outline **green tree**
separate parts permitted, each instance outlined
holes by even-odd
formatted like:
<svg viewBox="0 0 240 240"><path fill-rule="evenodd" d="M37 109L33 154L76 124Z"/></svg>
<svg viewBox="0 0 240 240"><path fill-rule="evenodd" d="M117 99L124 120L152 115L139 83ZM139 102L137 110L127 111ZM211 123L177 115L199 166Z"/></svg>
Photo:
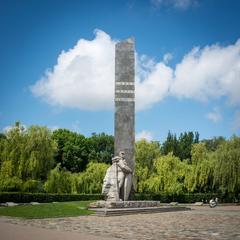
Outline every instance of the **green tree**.
<svg viewBox="0 0 240 240"><path fill-rule="evenodd" d="M178 158L179 156L180 160L189 159L190 162L191 160L191 151L192 145L198 143L199 141L199 134L198 132L192 133L194 132L183 132L185 133L181 133L178 140L179 144L179 151Z"/></svg>
<svg viewBox="0 0 240 240"><path fill-rule="evenodd" d="M161 147L161 151L163 155L166 155L171 152L176 156L180 155L179 154L179 144L177 139L176 134L172 134L169 130L168 135L166 141L164 141Z"/></svg>
<svg viewBox="0 0 240 240"><path fill-rule="evenodd" d="M160 147L159 143L154 141L150 142L148 142L145 140L141 140L137 142L136 141L135 150L135 159L136 163L135 170L135 177L136 185L135 187L137 192L143 192L147 190L146 180L148 179L150 175L153 170L153 163L156 158L160 157Z"/></svg>
<svg viewBox="0 0 240 240"><path fill-rule="evenodd" d="M77 193L76 188L75 181L74 177L75 179L76 176L70 172L63 169L60 169L60 164L59 164L52 170L51 170L48 176L47 180L44 185L44 188L46 192L51 193L60 193L58 194L67 193Z"/></svg>
<svg viewBox="0 0 240 240"><path fill-rule="evenodd" d="M16 176L18 176L19 161L25 144L26 139L25 136L26 131L24 127L19 123L21 122L16 122L14 126L9 129L6 133L6 137L5 138L1 138L1 149L0 156L2 165L1 168L1 172L5 174L6 172L9 177Z"/></svg>
<svg viewBox="0 0 240 240"><path fill-rule="evenodd" d="M49 171L51 170L54 165L54 155L57 147L55 142L52 140L51 131L47 127L35 126L30 126L26 132L25 139L25 143L23 147L21 154L19 167L20 175L24 180L29 178L34 179L45 180Z"/></svg>
<svg viewBox="0 0 240 240"><path fill-rule="evenodd" d="M215 153L216 161L216 165L214 169L214 183L215 187L219 188L223 193L234 193L236 196L240 191L240 137L234 136L228 141L226 141L222 144L219 147Z"/></svg>
<svg viewBox="0 0 240 240"><path fill-rule="evenodd" d="M201 141L204 142L207 149L207 150L212 151L216 151L220 145L224 143L226 141L224 137L220 136L221 137L215 137L211 139L205 139Z"/></svg>
<svg viewBox="0 0 240 240"><path fill-rule="evenodd" d="M191 151L192 145L199 142L199 134L198 132L192 133L194 132L187 132L181 133L178 139L177 140L176 134L172 134L169 130L167 138L163 143L161 147L161 151L163 155L167 155L168 153L172 152L174 156L176 156L180 158L180 160L189 159L190 162L191 160Z"/></svg>
<svg viewBox="0 0 240 240"><path fill-rule="evenodd" d="M175 156L171 153L167 154L169 155L162 156L155 160L154 163L154 167L155 171L154 172L147 181L148 188L150 192L159 193L164 193L173 195L176 194L180 194L184 192L184 190L185 162L181 162L179 158Z"/></svg>
<svg viewBox="0 0 240 240"><path fill-rule="evenodd" d="M3 160L1 155L2 155L4 148L4 142L6 141L4 141L6 137L5 136L4 134L0 133L0 170L1 168L2 162Z"/></svg>
<svg viewBox="0 0 240 240"><path fill-rule="evenodd" d="M4 133L0 133L0 139L6 139L6 137Z"/></svg>
<svg viewBox="0 0 240 240"><path fill-rule="evenodd" d="M86 171L82 173L78 174L77 183L77 191L83 193L90 193L88 194L97 193L101 193L103 181L105 175L108 167L110 166L104 163L100 163L90 162L87 167Z"/></svg>
<svg viewBox="0 0 240 240"><path fill-rule="evenodd" d="M69 171L74 172L80 172L84 170L85 169L88 162L89 148L88 143L87 145L87 140L83 135L71 132L71 131L64 129L58 129L53 132L53 138L57 143L58 148L55 157L57 163L60 163L61 168L64 168Z"/></svg>
<svg viewBox="0 0 240 240"><path fill-rule="evenodd" d="M15 176L11 177L6 177L0 176L0 191L7 192L13 192L20 191L22 187L23 181L19 178Z"/></svg>
<svg viewBox="0 0 240 240"><path fill-rule="evenodd" d="M192 147L191 153L192 159L192 164L186 166L185 183L186 188L188 192L208 192L213 190L213 171L215 162L212 153L208 151L205 145L205 143L197 143L199 144L194 144Z"/></svg>
<svg viewBox="0 0 240 240"><path fill-rule="evenodd" d="M0 176L3 178L8 177L14 177L15 173L13 163L11 160L7 160L3 161L3 162L1 166Z"/></svg>
<svg viewBox="0 0 240 240"><path fill-rule="evenodd" d="M36 126L32 126L28 128L24 128L18 121L11 129L6 132L6 137L0 139L0 150L1 148L0 157L1 161L0 178L7 178L16 177L22 180L34 179L39 180L46 180L47 174L53 166L54 158L54 153L56 149L56 144L51 138L51 131L45 127Z"/></svg>
<svg viewBox="0 0 240 240"><path fill-rule="evenodd" d="M43 183L41 181L37 180L30 179L22 183L21 190L24 192L28 192L35 193L44 192L43 185Z"/></svg>
<svg viewBox="0 0 240 240"><path fill-rule="evenodd" d="M88 142L90 150L89 155L88 157L89 161L103 162L104 163L110 164L111 162L112 155L114 154L114 137L112 136L106 135L105 133L97 134L93 133L91 137L88 138Z"/></svg>

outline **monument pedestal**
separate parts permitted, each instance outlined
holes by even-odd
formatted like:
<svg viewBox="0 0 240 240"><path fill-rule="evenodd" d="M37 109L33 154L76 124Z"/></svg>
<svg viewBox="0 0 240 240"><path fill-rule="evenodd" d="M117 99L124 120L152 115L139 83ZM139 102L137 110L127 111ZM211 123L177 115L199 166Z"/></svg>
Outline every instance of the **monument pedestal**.
<svg viewBox="0 0 240 240"><path fill-rule="evenodd" d="M155 213L164 212L177 211L181 211L192 210L189 208L178 206L162 205L161 206L160 201L98 201L90 204L88 209L91 210L95 211L95 215L100 216L115 216L131 214Z"/></svg>
<svg viewBox="0 0 240 240"><path fill-rule="evenodd" d="M92 203L88 206L91 208L105 208L109 209L124 208L138 208L155 207L160 207L160 201L98 201L93 203Z"/></svg>

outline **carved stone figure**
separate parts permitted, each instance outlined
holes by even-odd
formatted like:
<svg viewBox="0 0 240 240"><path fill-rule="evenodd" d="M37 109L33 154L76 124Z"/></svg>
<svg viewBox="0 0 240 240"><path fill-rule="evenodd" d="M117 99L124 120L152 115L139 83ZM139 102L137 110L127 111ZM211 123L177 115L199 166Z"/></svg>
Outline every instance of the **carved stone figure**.
<svg viewBox="0 0 240 240"><path fill-rule="evenodd" d="M110 201L117 201L122 200L127 201L131 190L132 184L132 170L128 165L125 159L125 155L124 151L120 151L118 156L113 157L112 160L112 164L108 169L105 176L103 183L102 193L105 195L105 200Z"/></svg>

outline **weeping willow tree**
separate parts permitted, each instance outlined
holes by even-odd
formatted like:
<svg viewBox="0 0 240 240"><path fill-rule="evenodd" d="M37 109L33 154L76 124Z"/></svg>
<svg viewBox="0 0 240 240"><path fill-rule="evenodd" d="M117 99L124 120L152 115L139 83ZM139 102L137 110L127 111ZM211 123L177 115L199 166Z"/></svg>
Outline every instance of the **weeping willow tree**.
<svg viewBox="0 0 240 240"><path fill-rule="evenodd" d="M147 181L148 188L150 192L159 193L164 193L173 195L175 194L179 194L183 193L184 189L184 178L185 170L184 172L186 162L181 162L179 158L174 156L172 153L167 154L169 155L158 157L154 162L154 172L151 176Z"/></svg>
<svg viewBox="0 0 240 240"><path fill-rule="evenodd" d="M108 167L109 167L109 165L104 163L100 163L90 162L87 166L87 167L86 171L79 174L78 173L77 184L77 191L80 193L91 193L89 194L96 193L101 193L103 181L105 175Z"/></svg>
<svg viewBox="0 0 240 240"><path fill-rule="evenodd" d="M199 144L194 144L192 147L191 153L192 157L192 164L187 165L185 171L185 185L188 192L203 192L212 191L213 183L213 172L215 164L215 160L212 153L208 151L204 143L197 143Z"/></svg>
<svg viewBox="0 0 240 240"><path fill-rule="evenodd" d="M221 145L220 146L215 153L216 162L216 166L214 170L214 186L224 193L234 193L236 197L238 193L239 195L240 189L240 138L235 136L228 141L226 141Z"/></svg>
<svg viewBox="0 0 240 240"><path fill-rule="evenodd" d="M67 193L77 193L77 191L75 181L76 175L66 170L62 169L60 171L60 164L59 164L52 170L51 170L48 176L48 178L44 185L44 188L46 192L51 193L60 193L58 194Z"/></svg>
<svg viewBox="0 0 240 240"><path fill-rule="evenodd" d="M11 177L18 176L19 159L21 158L21 155L23 151L26 138L25 137L25 130L23 126L18 122L16 122L15 126L14 126L9 130L6 133L5 138L1 138L0 140L1 150L0 154L1 164L1 168L0 175L3 177Z"/></svg>
<svg viewBox="0 0 240 240"><path fill-rule="evenodd" d="M38 179L45 180L49 171L53 168L54 162L54 155L57 148L56 143L52 140L51 136L51 132L48 128L44 127L36 126L32 126L27 129L25 138L26 138L23 150L21 154L20 162L19 167L19 175L24 179L30 178L33 179Z"/></svg>
<svg viewBox="0 0 240 240"><path fill-rule="evenodd" d="M55 143L51 137L51 131L45 127L36 126L32 126L28 128L24 127L18 122L6 132L4 138L0 138L0 157L1 161L0 174L0 190L8 191L7 187L1 187L7 185L7 182L12 183L8 185L14 185L14 181L18 187L10 188L8 189L20 190L20 181L27 181L31 179L36 180L42 181L46 180L48 172L51 170L54 164L54 155L57 147Z"/></svg>
<svg viewBox="0 0 240 240"><path fill-rule="evenodd" d="M109 165L102 163L98 163L90 162L87 167L86 171L79 173L72 173L63 168L61 168L59 163L53 170L51 170L44 185L45 191L51 193L70 193L74 194L79 193L101 193L103 181L106 171Z"/></svg>
<svg viewBox="0 0 240 240"><path fill-rule="evenodd" d="M136 163L135 170L135 180L136 182L135 187L137 192L143 192L148 190L147 181L147 180L150 176L153 170L153 163L156 158L160 157L160 147L158 142L148 142L145 140L141 140L137 142L136 141L135 150L135 159Z"/></svg>

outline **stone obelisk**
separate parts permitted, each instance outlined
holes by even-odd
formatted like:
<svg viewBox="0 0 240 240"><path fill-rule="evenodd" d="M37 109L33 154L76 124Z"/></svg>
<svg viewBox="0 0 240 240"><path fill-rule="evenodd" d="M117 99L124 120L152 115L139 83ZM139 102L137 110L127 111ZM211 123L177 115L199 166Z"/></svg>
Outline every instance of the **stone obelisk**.
<svg viewBox="0 0 240 240"><path fill-rule="evenodd" d="M130 38L116 44L115 51L115 138L114 149L115 155L119 155L119 151L124 151L126 160L129 167L134 170L135 161L134 156L135 134L135 60L134 39Z"/></svg>

